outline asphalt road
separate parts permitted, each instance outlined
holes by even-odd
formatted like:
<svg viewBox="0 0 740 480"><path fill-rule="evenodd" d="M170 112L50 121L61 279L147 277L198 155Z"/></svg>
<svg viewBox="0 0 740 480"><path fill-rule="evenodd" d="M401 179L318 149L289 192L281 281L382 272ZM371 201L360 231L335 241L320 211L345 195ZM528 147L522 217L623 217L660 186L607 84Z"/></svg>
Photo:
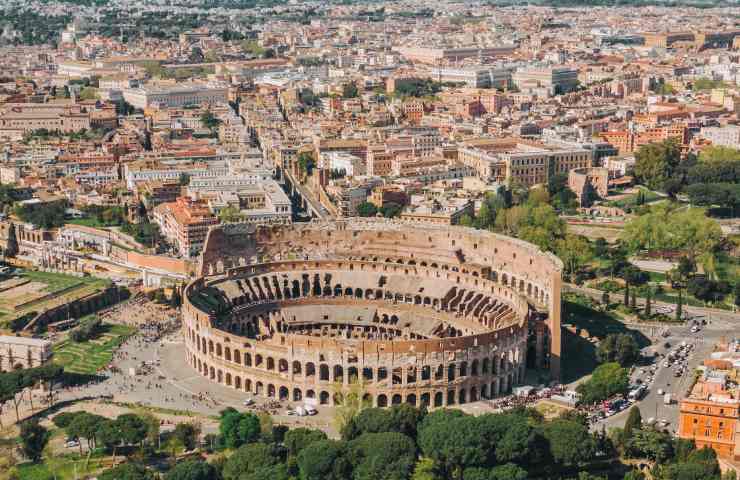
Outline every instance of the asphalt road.
<svg viewBox="0 0 740 480"><path fill-rule="evenodd" d="M664 420L668 422L665 428L674 433L678 427L680 400L687 395L695 371L711 353L715 344L723 337L733 336L740 333L740 315L734 315L734 318L724 318L708 320L708 324L696 333L691 333L689 325L676 326L668 328L670 335L666 337L658 336L652 337L653 345L646 347L644 351L666 353L674 349L683 341L695 345L687 360L687 367L682 377L674 377L674 369L663 367L664 359L660 358L657 362L658 367L645 397L636 403L640 410L644 422L653 417L658 421ZM614 427L623 427L628 414L628 408L597 423L592 428L601 429L604 424L607 429ZM657 394L659 390L670 393L673 401L670 405L664 405L664 395ZM657 334L656 330L648 328L640 329L646 334ZM635 372L632 376L633 383L638 376L645 380L646 374L638 375ZM666 349L663 344L670 343L670 348Z"/></svg>

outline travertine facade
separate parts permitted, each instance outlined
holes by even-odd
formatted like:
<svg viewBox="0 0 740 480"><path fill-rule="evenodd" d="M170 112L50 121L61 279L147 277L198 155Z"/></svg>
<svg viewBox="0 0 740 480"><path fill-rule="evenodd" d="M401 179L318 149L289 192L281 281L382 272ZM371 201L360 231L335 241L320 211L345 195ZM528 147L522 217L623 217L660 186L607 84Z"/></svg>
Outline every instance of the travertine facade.
<svg viewBox="0 0 740 480"><path fill-rule="evenodd" d="M522 241L472 229L355 219L282 226L222 226L211 229L201 259L201 277L186 287L183 311L188 363L205 376L227 386L260 395L295 401L311 398L322 404L331 404L356 382L369 402L379 407L403 402L437 407L499 396L523 380L526 365L550 368L556 378L560 370L560 260Z"/></svg>

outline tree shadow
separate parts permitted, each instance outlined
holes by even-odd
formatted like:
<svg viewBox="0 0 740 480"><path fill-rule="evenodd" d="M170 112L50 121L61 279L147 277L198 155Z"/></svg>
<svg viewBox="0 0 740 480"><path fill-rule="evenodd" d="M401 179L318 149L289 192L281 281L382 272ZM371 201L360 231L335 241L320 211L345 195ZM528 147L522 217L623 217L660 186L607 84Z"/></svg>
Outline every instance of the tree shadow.
<svg viewBox="0 0 740 480"><path fill-rule="evenodd" d="M643 348L651 344L650 340L642 332L630 328L610 313L597 309L590 299L580 297L573 299L564 299L562 311L562 349L563 353L562 374L564 383L569 383L591 373L599 363L596 357L597 342L594 340L602 341L608 334L629 334L635 339L639 347Z"/></svg>

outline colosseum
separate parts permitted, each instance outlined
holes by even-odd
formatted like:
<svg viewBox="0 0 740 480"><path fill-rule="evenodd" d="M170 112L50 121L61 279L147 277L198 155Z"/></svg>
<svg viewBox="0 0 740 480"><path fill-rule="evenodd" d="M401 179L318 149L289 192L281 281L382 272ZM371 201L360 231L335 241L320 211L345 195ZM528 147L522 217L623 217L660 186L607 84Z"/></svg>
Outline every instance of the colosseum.
<svg viewBox="0 0 740 480"><path fill-rule="evenodd" d="M183 312L187 362L207 379L250 394L292 401L309 401L324 405L335 405L345 391L359 391L367 402L380 407L402 403L440 407L491 398L507 393L524 378L525 368L549 369L551 378L558 378L560 362L560 298L562 262L527 242L483 231L459 227L430 226L375 219L353 219L277 226L226 225L210 229L201 258L200 276L185 288Z"/></svg>

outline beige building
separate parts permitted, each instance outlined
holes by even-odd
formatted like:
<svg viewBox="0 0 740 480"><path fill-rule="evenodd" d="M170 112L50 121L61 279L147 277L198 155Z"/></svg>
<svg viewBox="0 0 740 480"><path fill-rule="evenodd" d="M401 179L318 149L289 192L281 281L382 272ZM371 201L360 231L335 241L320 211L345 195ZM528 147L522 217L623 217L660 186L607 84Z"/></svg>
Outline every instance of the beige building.
<svg viewBox="0 0 740 480"><path fill-rule="evenodd" d="M13 370L19 368L28 368L40 366L50 359L52 352L52 343L48 340L20 337L0 335L0 371L4 372Z"/></svg>
<svg viewBox="0 0 740 480"><path fill-rule="evenodd" d="M467 141L458 151L458 161L474 169L479 177L500 183L517 182L529 186L546 183L550 176L559 173L566 173L573 169L591 167L593 162L593 153L589 150L568 144L554 143L544 143L517 138L511 139L482 139Z"/></svg>

